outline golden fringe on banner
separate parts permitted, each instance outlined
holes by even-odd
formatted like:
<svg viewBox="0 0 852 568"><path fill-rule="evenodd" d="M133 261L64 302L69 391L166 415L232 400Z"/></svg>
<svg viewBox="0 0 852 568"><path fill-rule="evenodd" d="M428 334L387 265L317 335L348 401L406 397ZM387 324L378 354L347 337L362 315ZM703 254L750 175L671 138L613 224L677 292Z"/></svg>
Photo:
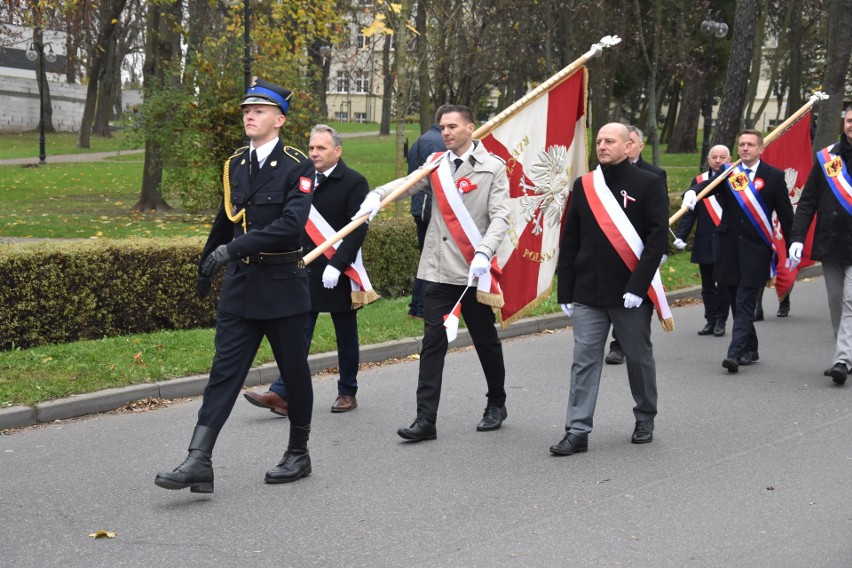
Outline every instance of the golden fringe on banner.
<svg viewBox="0 0 852 568"><path fill-rule="evenodd" d="M665 332L670 332L675 330L675 326L674 321L672 316L671 318L661 319L660 320L661 325Z"/></svg>
<svg viewBox="0 0 852 568"><path fill-rule="evenodd" d="M358 309L367 305L379 299L381 297L373 290L368 290L364 291L351 291L352 309Z"/></svg>
<svg viewBox="0 0 852 568"><path fill-rule="evenodd" d="M502 294L493 294L477 290L476 297L478 302L493 308L501 308L505 305L504 299Z"/></svg>

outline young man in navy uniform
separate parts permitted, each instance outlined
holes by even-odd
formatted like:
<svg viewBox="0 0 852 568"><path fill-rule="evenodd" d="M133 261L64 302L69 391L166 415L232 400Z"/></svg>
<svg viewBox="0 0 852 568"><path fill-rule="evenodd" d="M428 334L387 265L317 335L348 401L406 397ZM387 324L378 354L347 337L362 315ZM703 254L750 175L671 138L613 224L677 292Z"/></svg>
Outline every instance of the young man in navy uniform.
<svg viewBox="0 0 852 568"><path fill-rule="evenodd" d="M242 99L244 129L251 145L238 149L227 161L223 203L216 217L201 256L197 280L198 292L202 298L209 293L212 279L221 268L226 268L218 303L215 342L216 352L186 460L173 471L156 474L155 484L166 489L190 488L192 492L213 493L212 451L219 433L231 411L263 337L267 337L287 387L290 403L290 436L287 450L278 465L266 473L266 483L281 483L293 481L312 473L307 447L312 413L313 394L304 336L307 313L310 307L307 273L302 258L301 236L309 214L313 192L312 163L298 150L282 144L278 134L286 120L291 92L273 83L257 80Z"/></svg>

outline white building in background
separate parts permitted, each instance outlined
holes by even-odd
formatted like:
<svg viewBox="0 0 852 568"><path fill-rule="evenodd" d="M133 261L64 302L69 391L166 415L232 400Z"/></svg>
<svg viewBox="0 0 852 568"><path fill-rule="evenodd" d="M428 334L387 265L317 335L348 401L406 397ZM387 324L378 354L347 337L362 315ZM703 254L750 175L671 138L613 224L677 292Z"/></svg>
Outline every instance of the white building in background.
<svg viewBox="0 0 852 568"><path fill-rule="evenodd" d="M380 122L384 102L382 97L384 78L382 67L382 52L386 41L393 41L393 36L378 34L368 37L361 31L372 23L373 15L363 14L348 21L348 33L341 43L332 47L327 97L328 119L346 122ZM393 59L393 42L390 55Z"/></svg>

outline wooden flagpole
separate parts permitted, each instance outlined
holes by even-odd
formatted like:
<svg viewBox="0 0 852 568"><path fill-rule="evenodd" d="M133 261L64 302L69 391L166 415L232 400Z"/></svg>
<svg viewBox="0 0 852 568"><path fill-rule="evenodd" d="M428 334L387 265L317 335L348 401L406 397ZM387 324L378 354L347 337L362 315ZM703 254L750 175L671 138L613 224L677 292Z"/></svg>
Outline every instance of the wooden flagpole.
<svg viewBox="0 0 852 568"><path fill-rule="evenodd" d="M471 137L475 139L481 139L521 110L566 80L585 64L589 60L600 54L604 48L614 46L622 41L618 36L605 36L597 43L592 45L590 49L576 60L551 77L476 130ZM329 248L349 234L368 219L368 214L352 221L338 231L304 257L305 265L309 264ZM394 201L431 172L432 168L424 167L407 176L406 181L392 191L381 200L380 209Z"/></svg>
<svg viewBox="0 0 852 568"><path fill-rule="evenodd" d="M764 138L764 148L772 142L796 122L818 101L823 100L828 98L828 94L816 91L804 105ZM696 197L698 202L702 199L724 180L727 176L723 175L719 175L702 190ZM670 217L669 222L670 226L689 210L687 207L683 207ZM740 164L742 160L738 160L731 164L731 169Z"/></svg>

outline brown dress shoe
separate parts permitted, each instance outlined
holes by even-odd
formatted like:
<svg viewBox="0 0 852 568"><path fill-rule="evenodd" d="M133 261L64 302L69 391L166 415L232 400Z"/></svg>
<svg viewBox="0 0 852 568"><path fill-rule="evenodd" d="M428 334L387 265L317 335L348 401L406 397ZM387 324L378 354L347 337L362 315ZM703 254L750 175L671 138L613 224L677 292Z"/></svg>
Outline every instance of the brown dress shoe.
<svg viewBox="0 0 852 568"><path fill-rule="evenodd" d="M355 396L343 395L338 395L331 408L331 413L337 413L348 412L355 409L357 406L357 401Z"/></svg>
<svg viewBox="0 0 852 568"><path fill-rule="evenodd" d="M246 400L256 406L269 409L271 412L284 417L288 417L288 402L272 391L268 391L264 393L258 393L248 390L243 393Z"/></svg>

